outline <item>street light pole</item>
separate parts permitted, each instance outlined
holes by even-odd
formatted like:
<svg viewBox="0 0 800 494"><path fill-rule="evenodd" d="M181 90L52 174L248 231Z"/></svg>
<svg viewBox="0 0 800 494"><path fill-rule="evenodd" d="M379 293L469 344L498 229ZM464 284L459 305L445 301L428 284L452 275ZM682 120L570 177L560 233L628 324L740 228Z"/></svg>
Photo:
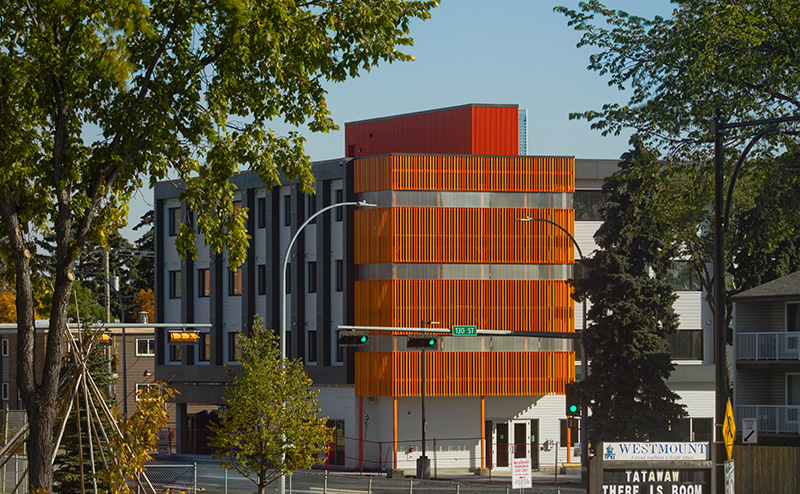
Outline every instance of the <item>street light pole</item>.
<svg viewBox="0 0 800 494"><path fill-rule="evenodd" d="M122 330L122 364L123 398L123 418L127 419L128 415L127 396L128 395L127 380L126 349L126 331L124 326L125 320L125 311L120 292L116 286L113 285L109 279L97 273L85 271L76 270L72 273L79 274L86 274L94 276L102 280L106 283L106 289L111 288L117 295L121 310L121 317L120 321L123 325Z"/></svg>
<svg viewBox="0 0 800 494"><path fill-rule="evenodd" d="M723 439L723 427L729 395L726 354L727 348L726 308L725 261L725 246L724 239L727 229L733 190L739 170L749 152L758 140L768 134L779 130L776 124L800 120L800 116L795 116L744 122L725 122L718 110L712 126L712 132L715 138L715 161L714 230L714 281L713 285L714 307L714 321L716 392L715 447L716 461L712 475L716 480L716 492L723 493L725 488L722 464L727 454ZM772 125L753 136L743 151L734 168L729 187L726 201L724 195L724 174L725 130L759 125Z"/></svg>
<svg viewBox="0 0 800 494"><path fill-rule="evenodd" d="M375 207L378 205L360 201L356 202L352 201L333 204L325 207L321 209L309 217L298 229L295 233L285 251L283 263L279 299L280 297L279 310L281 315L280 319L279 336L279 344L281 359L281 365L287 357L286 337L287 327L286 290L287 285L286 283L288 262L292 247L302 231L310 222L323 213L334 208L349 206L368 207ZM286 493L285 479L285 475L281 475L279 482L279 493L282 494Z"/></svg>
<svg viewBox="0 0 800 494"><path fill-rule="evenodd" d="M588 414L588 406L585 400L581 400L581 417L580 424L581 436L581 481L585 483L588 464L588 440L586 428L586 422ZM527 217L516 220L526 222L541 222L549 224L557 228L567 235L573 244L579 255L582 266L581 278L585 280L585 259L578 243L572 234L559 224L550 220L538 218ZM587 320L587 314L586 297L582 297L582 322L581 345L581 366L584 380L589 374L588 361L585 344L585 340Z"/></svg>
<svg viewBox="0 0 800 494"><path fill-rule="evenodd" d="M422 455L418 464L417 471L417 479L423 479L430 478L430 473L429 462L426 453L426 413L425 408L426 386L426 367L425 352L426 348L423 344L421 352L421 379L420 383L421 393L421 419ZM421 322L422 334L425 335L425 328L429 325L439 325L440 321L423 321Z"/></svg>

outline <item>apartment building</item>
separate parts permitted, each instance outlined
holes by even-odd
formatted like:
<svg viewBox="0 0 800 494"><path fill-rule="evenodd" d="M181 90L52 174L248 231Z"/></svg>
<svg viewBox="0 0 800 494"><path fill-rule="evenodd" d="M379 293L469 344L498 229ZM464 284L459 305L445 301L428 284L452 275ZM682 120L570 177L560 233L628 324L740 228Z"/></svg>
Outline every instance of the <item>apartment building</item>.
<svg viewBox="0 0 800 494"><path fill-rule="evenodd" d="M800 272L796 272L732 296L734 307L733 329L734 333L734 360L733 371L735 415L739 432L743 430L742 419L755 419L758 444L797 444L800 439Z"/></svg>
<svg viewBox="0 0 800 494"><path fill-rule="evenodd" d="M423 450L442 468L481 470L510 468L512 458L529 457L534 468L568 458L563 386L582 374L571 335L582 326L567 281L572 275L577 250L567 235L545 222L518 222L530 216L557 223L573 236L587 256L594 248L592 236L599 223L597 208L602 180L616 169L616 161L520 155L520 112L516 105L465 105L350 123L345 126L345 159L315 163L316 195L302 195L289 183L267 189L253 173L241 173L231 178L237 189L235 201L248 209L249 251L243 267L230 271L225 254L210 253L199 235L197 259L181 259L173 243L181 222L191 221L192 212L177 200L182 184L169 182L156 185L156 322L211 323L193 345L171 345L165 328L156 332L156 377L177 387L178 450L188 452L197 419L191 410L213 410L222 404L227 366L235 366L241 356L237 340L258 313L270 328L278 329L282 300L288 309L287 345L290 357L301 358L320 392L320 405L338 431L330 462L381 470L413 469ZM680 364L670 383L686 401L692 418L686 421L686 437L703 441L713 428L713 368L711 327L706 325L701 294L682 271L675 276L683 285L680 294L681 331L673 343ZM339 207L323 214L303 230L289 255L286 293L280 293L281 267L290 241L307 218L328 205L359 200L377 205L373 208ZM338 346L337 335L343 326L371 331L369 345L357 348ZM408 333L443 331L434 346L424 352L407 346ZM464 325L478 328L475 336L450 336L449 328Z"/></svg>

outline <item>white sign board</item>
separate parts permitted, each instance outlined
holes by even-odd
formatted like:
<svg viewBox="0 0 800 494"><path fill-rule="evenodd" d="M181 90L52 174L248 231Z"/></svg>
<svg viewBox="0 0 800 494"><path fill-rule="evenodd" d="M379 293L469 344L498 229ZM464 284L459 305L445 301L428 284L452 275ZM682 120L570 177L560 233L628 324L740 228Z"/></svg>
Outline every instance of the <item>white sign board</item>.
<svg viewBox="0 0 800 494"><path fill-rule="evenodd" d="M757 418L742 418L742 444L758 444L758 435Z"/></svg>
<svg viewBox="0 0 800 494"><path fill-rule="evenodd" d="M735 470L734 461L725 461L724 464L724 483L725 494L735 494L735 484L734 480L735 476Z"/></svg>
<svg viewBox="0 0 800 494"><path fill-rule="evenodd" d="M610 442L604 444L603 461L684 461L688 460L701 461L710 459L709 443L699 442Z"/></svg>
<svg viewBox="0 0 800 494"><path fill-rule="evenodd" d="M531 461L529 458L516 458L513 460L512 483L512 489L519 489L532 488Z"/></svg>

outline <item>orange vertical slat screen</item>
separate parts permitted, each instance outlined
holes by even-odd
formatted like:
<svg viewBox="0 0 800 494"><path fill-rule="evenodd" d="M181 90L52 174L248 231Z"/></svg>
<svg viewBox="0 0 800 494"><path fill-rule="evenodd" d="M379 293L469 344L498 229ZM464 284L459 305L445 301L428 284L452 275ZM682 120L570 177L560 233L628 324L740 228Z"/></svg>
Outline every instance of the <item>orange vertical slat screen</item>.
<svg viewBox="0 0 800 494"><path fill-rule="evenodd" d="M574 332L573 301L570 296L571 289L565 280L365 280L355 282L355 325L368 326L419 327L419 321L428 319L433 316L445 327L464 324L475 325L482 329L527 331Z"/></svg>
<svg viewBox="0 0 800 494"><path fill-rule="evenodd" d="M557 223L570 232L574 232L574 211L570 209L494 208L421 208L395 207L354 211L355 264L395 262L533 263L568 264L574 262L574 251L572 242L566 234L546 222L520 222L516 220L528 217L544 219Z"/></svg>
<svg viewBox="0 0 800 494"><path fill-rule="evenodd" d="M403 155L387 155L354 160L354 192L359 193L381 190L444 190L554 192L574 192L574 159L565 157L507 156L489 156Z"/></svg>
<svg viewBox="0 0 800 494"><path fill-rule="evenodd" d="M426 352L426 396L519 396L563 394L565 384L574 380L574 352ZM357 352L356 357L356 374L355 391L357 396L420 396L421 352Z"/></svg>

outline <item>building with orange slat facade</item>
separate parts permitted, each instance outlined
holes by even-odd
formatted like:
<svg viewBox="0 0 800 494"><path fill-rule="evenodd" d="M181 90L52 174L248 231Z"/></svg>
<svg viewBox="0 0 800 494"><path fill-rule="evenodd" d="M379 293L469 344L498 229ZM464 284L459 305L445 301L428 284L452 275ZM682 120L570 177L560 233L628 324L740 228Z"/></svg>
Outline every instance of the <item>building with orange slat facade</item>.
<svg viewBox="0 0 800 494"><path fill-rule="evenodd" d="M187 411L204 404L209 412L221 405L229 368L238 365L240 334L246 334L256 314L277 331L283 297L288 311L287 344L291 358L301 358L319 391L319 403L336 430L328 463L352 468L413 473L422 451L423 426L426 452L436 471L509 471L514 458L528 457L533 468L550 468L567 459L578 434L567 435L563 392L565 384L581 376L571 336L581 325L567 280L572 277L576 251L569 237L545 222L518 222L525 217L545 219L561 225L576 238L586 255L594 249L592 235L598 226L599 186L616 168L616 161L518 155L520 126L517 105L468 105L355 122L345 126L345 159L315 163L316 195L306 197L288 182L268 189L254 173L241 173L230 178L237 189L234 200L247 209L250 244L244 266L231 272L224 253L214 254L197 238L198 258L182 261L174 246L179 224L192 220L192 211L179 201L180 182L156 185L156 321L211 322L210 330L202 330L197 345L172 348L163 329L156 334L156 377L177 387L178 451L191 453L197 418ZM699 290L686 286L678 293L682 330L673 343L677 359L687 359L692 366L680 366L670 384L689 404L685 438L700 441L713 413L713 362ZM290 254L286 294L279 294L281 269L287 246L299 227L315 212L331 204L360 200L377 205L373 208L335 208L306 226ZM370 341L365 347L340 347L336 336L343 327L370 330ZM409 333L440 331L435 347L424 352L407 346ZM452 326L476 326L480 333L471 337L450 335ZM426 423L421 417L424 388ZM422 381L423 354L427 376Z"/></svg>

